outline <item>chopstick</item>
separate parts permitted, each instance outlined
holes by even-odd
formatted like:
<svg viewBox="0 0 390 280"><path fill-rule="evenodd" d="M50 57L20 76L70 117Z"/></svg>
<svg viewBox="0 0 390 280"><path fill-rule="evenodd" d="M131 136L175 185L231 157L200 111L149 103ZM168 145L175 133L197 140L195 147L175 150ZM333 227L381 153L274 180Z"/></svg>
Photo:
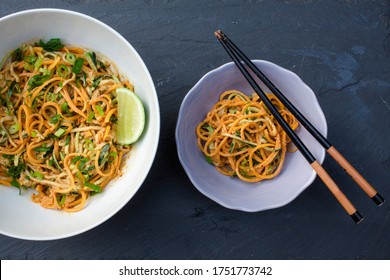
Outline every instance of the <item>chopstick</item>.
<svg viewBox="0 0 390 280"><path fill-rule="evenodd" d="M234 51L237 55L257 76L278 98L286 107L318 142L319 142L332 157L351 177L370 198L375 203L380 206L384 203L384 199L365 179L336 149L304 116L283 94L255 65L221 30L219 34L233 52Z"/></svg>
<svg viewBox="0 0 390 280"><path fill-rule="evenodd" d="M268 109L278 122L294 144L324 183L349 215L356 223L360 223L363 219L362 215L357 210L336 184L333 180L316 159L302 141L288 124L262 90L240 61L232 49L226 42L223 35L220 31L216 31L214 34L232 59L243 75L264 103Z"/></svg>

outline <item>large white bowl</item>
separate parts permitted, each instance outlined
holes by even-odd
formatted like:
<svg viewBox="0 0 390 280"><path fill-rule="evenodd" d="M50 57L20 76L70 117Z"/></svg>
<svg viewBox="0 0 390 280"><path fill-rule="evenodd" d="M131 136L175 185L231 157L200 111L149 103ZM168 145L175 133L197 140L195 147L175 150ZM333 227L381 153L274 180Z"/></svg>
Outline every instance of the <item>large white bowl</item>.
<svg viewBox="0 0 390 280"><path fill-rule="evenodd" d="M282 206L290 202L312 183L315 178L316 174L312 168L299 152L287 153L283 169L276 178L256 183L247 183L236 178L231 178L221 174L211 165L206 162L205 157L197 146L196 126L203 120L207 113L219 99L220 94L224 91L234 89L239 90L249 95L253 90L233 62L224 65L206 74L188 93L182 103L179 113L176 129L176 140L178 155L182 165L191 181L200 192L223 206L233 209L251 212L264 210ZM327 133L327 127L326 120L314 93L296 74L272 63L260 60L254 60L256 65L313 124L325 137ZM326 150L301 126L296 132L320 163L324 160ZM264 84L260 83L262 89L266 90Z"/></svg>
<svg viewBox="0 0 390 280"><path fill-rule="evenodd" d="M4 57L6 53L18 47L24 42L29 42L40 39L61 38L64 43L78 46L93 50L104 55L115 63L123 74L134 84L135 90L146 107L147 121L144 133L140 141L135 144L128 160L122 177L110 183L106 189L100 194L90 198L86 208L76 213L68 213L45 209L31 201L31 193L25 193L19 197L17 188L0 186L0 233L17 238L33 240L48 240L69 237L86 231L100 224L112 216L130 200L141 186L149 171L156 154L160 130L160 119L158 99L154 85L149 72L143 61L134 48L117 32L105 24L89 16L71 11L55 9L38 9L19 12L0 19L0 57Z"/></svg>

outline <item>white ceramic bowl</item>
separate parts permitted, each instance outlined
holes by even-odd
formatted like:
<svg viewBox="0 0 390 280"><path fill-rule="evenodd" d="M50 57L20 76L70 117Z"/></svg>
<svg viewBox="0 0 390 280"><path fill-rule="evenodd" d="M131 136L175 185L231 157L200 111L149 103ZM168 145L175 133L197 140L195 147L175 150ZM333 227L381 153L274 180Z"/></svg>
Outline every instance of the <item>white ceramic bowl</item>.
<svg viewBox="0 0 390 280"><path fill-rule="evenodd" d="M282 206L290 202L312 183L315 178L316 174L308 163L299 152L287 153L283 169L276 178L256 183L247 183L236 178L232 178L222 175L211 165L206 162L205 157L197 146L196 126L203 120L207 113L218 100L221 93L227 90L234 89L239 90L249 95L253 90L233 62L224 65L206 74L188 93L182 103L179 113L176 130L176 140L178 155L182 165L191 181L198 190L211 199L228 208L251 212L264 210ZM327 127L326 120L314 93L297 75L270 62L255 60L255 64L314 125L325 137L327 133ZM325 151L303 127L299 127L297 133L320 163L324 161ZM263 84L259 83L265 91L266 88Z"/></svg>
<svg viewBox="0 0 390 280"><path fill-rule="evenodd" d="M105 24L91 17L71 11L55 9L38 9L19 12L0 19L0 57L4 57L6 53L18 47L23 43L41 39L60 38L66 44L71 44L93 50L104 55L115 63L123 74L134 84L135 90L146 107L147 123L141 140L135 144L127 163L122 177L110 183L102 193L90 198L86 208L76 213L68 213L45 209L31 201L31 193L25 193L19 197L17 188L0 186L0 233L17 238L33 240L48 240L69 237L86 231L100 224L112 216L130 200L141 186L149 171L156 154L160 130L160 119L158 99L154 85L149 72L143 61L134 48L117 32Z"/></svg>

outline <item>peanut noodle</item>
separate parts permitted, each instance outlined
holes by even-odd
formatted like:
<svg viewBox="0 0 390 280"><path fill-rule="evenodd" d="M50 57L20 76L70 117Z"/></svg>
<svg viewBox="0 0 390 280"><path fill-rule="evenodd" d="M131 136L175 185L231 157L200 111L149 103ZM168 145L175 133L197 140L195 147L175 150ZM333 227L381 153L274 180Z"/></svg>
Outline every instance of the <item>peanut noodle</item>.
<svg viewBox="0 0 390 280"><path fill-rule="evenodd" d="M232 90L222 93L219 100L205 118L197 127L196 131L198 139L198 145L200 149L204 154L209 162L213 164L219 172L227 176L237 176L242 180L248 182L257 182L265 179L269 179L273 178L280 173L285 157L287 149L287 145L290 141L286 134L263 103L259 99L258 95L254 94L250 97L236 90ZM267 94L268 97L293 129L298 128L298 123L295 118L273 94Z"/></svg>
<svg viewBox="0 0 390 280"><path fill-rule="evenodd" d="M33 202L39 203L42 207L73 212L83 209L89 196L102 191L112 179L121 175L123 157L129 153L130 145L118 145L116 133L117 111L116 88L123 87L133 88L129 81L120 76L115 65L107 59L89 51L76 47L65 46L57 39L52 39L48 43L24 44L13 52L6 60L0 72L0 184L21 188L31 188L37 190L32 196Z"/></svg>

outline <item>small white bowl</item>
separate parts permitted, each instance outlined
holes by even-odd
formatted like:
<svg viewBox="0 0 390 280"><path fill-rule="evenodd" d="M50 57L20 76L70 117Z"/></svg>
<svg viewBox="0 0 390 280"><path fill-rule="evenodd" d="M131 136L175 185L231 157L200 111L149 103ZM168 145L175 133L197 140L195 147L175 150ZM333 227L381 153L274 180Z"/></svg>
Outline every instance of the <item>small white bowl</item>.
<svg viewBox="0 0 390 280"><path fill-rule="evenodd" d="M181 104L176 129L176 138L177 150L180 161L191 182L200 192L221 205L228 208L250 212L260 211L282 206L290 202L312 183L316 176L315 172L299 151L292 153L287 153L282 171L276 178L255 183L249 183L220 174L214 167L206 162L205 157L197 145L196 126L203 120L207 113L218 100L221 93L227 90L236 89L250 95L253 90L233 62L224 65L206 74L188 93ZM326 120L314 93L297 75L281 67L269 62L260 60L253 60L256 65L312 123L325 137L327 133L327 127ZM301 125L296 132L320 163L324 160L325 150ZM257 79L263 90L267 90L265 86Z"/></svg>
<svg viewBox="0 0 390 280"><path fill-rule="evenodd" d="M79 212L71 213L45 209L31 201L31 192L19 196L16 188L0 186L0 233L17 238L32 240L49 240L69 237L86 231L100 224L109 218L122 208L134 195L143 183L152 165L157 149L160 130L160 117L158 100L154 84L148 70L143 61L134 48L117 32L105 24L89 16L71 11L56 9L38 9L24 11L9 15L0 19L0 58L4 57L6 53L18 47L23 43L41 39L60 38L64 44L75 45L101 53L117 65L121 73L129 79L135 86L135 91L145 106L147 117L147 123L142 138L134 146L126 163L123 176L111 182L102 193L90 198L85 208Z"/></svg>

